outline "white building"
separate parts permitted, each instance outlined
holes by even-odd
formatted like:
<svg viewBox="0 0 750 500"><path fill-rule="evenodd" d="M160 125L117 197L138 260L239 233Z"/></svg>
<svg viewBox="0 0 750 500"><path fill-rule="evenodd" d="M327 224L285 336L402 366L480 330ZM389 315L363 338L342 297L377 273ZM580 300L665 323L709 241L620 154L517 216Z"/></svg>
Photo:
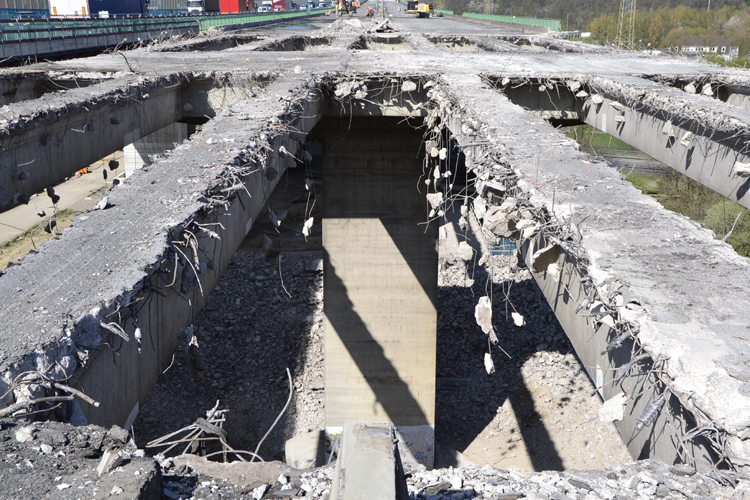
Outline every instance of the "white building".
<svg viewBox="0 0 750 500"><path fill-rule="evenodd" d="M682 53L688 55L692 54L697 55L715 54L720 55L728 59L731 59L739 55L739 45L733 45L731 38L727 36L709 36L705 37L699 36L683 36L678 39L677 44Z"/></svg>

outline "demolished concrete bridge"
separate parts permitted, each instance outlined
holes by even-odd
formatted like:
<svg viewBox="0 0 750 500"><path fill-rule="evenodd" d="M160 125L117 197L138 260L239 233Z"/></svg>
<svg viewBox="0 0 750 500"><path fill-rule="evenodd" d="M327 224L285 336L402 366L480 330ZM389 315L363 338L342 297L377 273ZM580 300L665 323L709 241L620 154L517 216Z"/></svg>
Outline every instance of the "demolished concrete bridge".
<svg viewBox="0 0 750 500"><path fill-rule="evenodd" d="M52 394L55 381L74 379L99 406L75 403L64 406L69 421L130 425L192 321L246 234L265 212L268 198L285 171L300 164L309 134L324 144L323 182L331 184L324 206L326 342L326 425L335 428L352 419L391 419L403 434L406 454L429 466L433 460L430 430L434 423L434 354L437 220L452 206L459 206L464 225L473 226L488 255L497 238L513 239L604 401L624 393L624 417L616 424L633 457L743 470L750 466L750 406L748 261L697 224L662 208L603 162L591 162L548 121L585 121L617 136L747 207L750 117L745 97L750 81L746 71L722 69L692 60L625 52L451 19L414 20L393 18L389 25L341 21L312 35L265 33L220 51L182 39L131 51L2 72L1 79L84 77L91 85L6 103L0 128L0 203L7 208L126 144L136 128L142 136L175 121L199 121L203 129L160 160L128 177L107 193L109 208L82 214L64 234L5 270L0 278L0 364L5 406ZM492 344L495 329L514 327L500 315L502 298L490 297L494 314L484 333ZM719 81L737 97L715 98L730 91L685 91ZM465 161L453 163L454 148Z"/></svg>

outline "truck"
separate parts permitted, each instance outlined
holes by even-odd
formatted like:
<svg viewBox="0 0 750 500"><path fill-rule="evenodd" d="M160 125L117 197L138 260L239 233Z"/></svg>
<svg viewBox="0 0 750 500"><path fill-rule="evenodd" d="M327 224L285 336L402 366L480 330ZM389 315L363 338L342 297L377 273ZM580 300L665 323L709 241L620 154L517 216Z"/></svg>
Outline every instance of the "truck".
<svg viewBox="0 0 750 500"><path fill-rule="evenodd" d="M206 12L204 0L187 0L187 8L189 13L194 15L201 14Z"/></svg>
<svg viewBox="0 0 750 500"><path fill-rule="evenodd" d="M129 15L140 15L148 13L146 7L144 0L88 0L90 15L99 17L102 11L107 12L109 17Z"/></svg>
<svg viewBox="0 0 750 500"><path fill-rule="evenodd" d="M49 0L50 15L58 17L84 17L89 15L90 13L87 0Z"/></svg>

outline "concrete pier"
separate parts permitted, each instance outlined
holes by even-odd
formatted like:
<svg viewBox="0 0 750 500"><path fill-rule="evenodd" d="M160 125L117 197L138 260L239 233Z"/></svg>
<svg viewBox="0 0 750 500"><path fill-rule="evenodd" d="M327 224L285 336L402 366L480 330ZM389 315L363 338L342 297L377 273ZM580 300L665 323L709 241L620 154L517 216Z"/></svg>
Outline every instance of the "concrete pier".
<svg viewBox="0 0 750 500"><path fill-rule="evenodd" d="M437 222L425 226L427 206L424 194L417 189L422 172L422 136L410 122L398 118L374 117L342 121L336 118L324 118L317 126L320 131L311 137L322 139L324 150L323 177L326 188L323 224L324 266L326 413L326 426L329 431L340 429L348 420L391 420L406 438L411 451L409 458L431 467L434 459L435 379L437 273Z"/></svg>

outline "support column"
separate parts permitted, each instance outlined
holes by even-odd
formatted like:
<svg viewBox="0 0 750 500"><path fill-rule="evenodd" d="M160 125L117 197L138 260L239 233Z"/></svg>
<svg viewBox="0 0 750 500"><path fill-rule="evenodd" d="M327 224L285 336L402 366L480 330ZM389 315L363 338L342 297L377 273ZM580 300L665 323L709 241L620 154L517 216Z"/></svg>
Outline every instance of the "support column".
<svg viewBox="0 0 750 500"><path fill-rule="evenodd" d="M324 147L323 172L325 197L322 226L324 252L325 369L326 385L326 428L332 432L338 431L350 420L390 420L395 424L405 446L401 451L404 461L418 461L432 468L434 457L434 434L438 225L434 222L426 227L427 213L422 176L421 132L400 118L325 118L318 125L320 138Z"/></svg>

